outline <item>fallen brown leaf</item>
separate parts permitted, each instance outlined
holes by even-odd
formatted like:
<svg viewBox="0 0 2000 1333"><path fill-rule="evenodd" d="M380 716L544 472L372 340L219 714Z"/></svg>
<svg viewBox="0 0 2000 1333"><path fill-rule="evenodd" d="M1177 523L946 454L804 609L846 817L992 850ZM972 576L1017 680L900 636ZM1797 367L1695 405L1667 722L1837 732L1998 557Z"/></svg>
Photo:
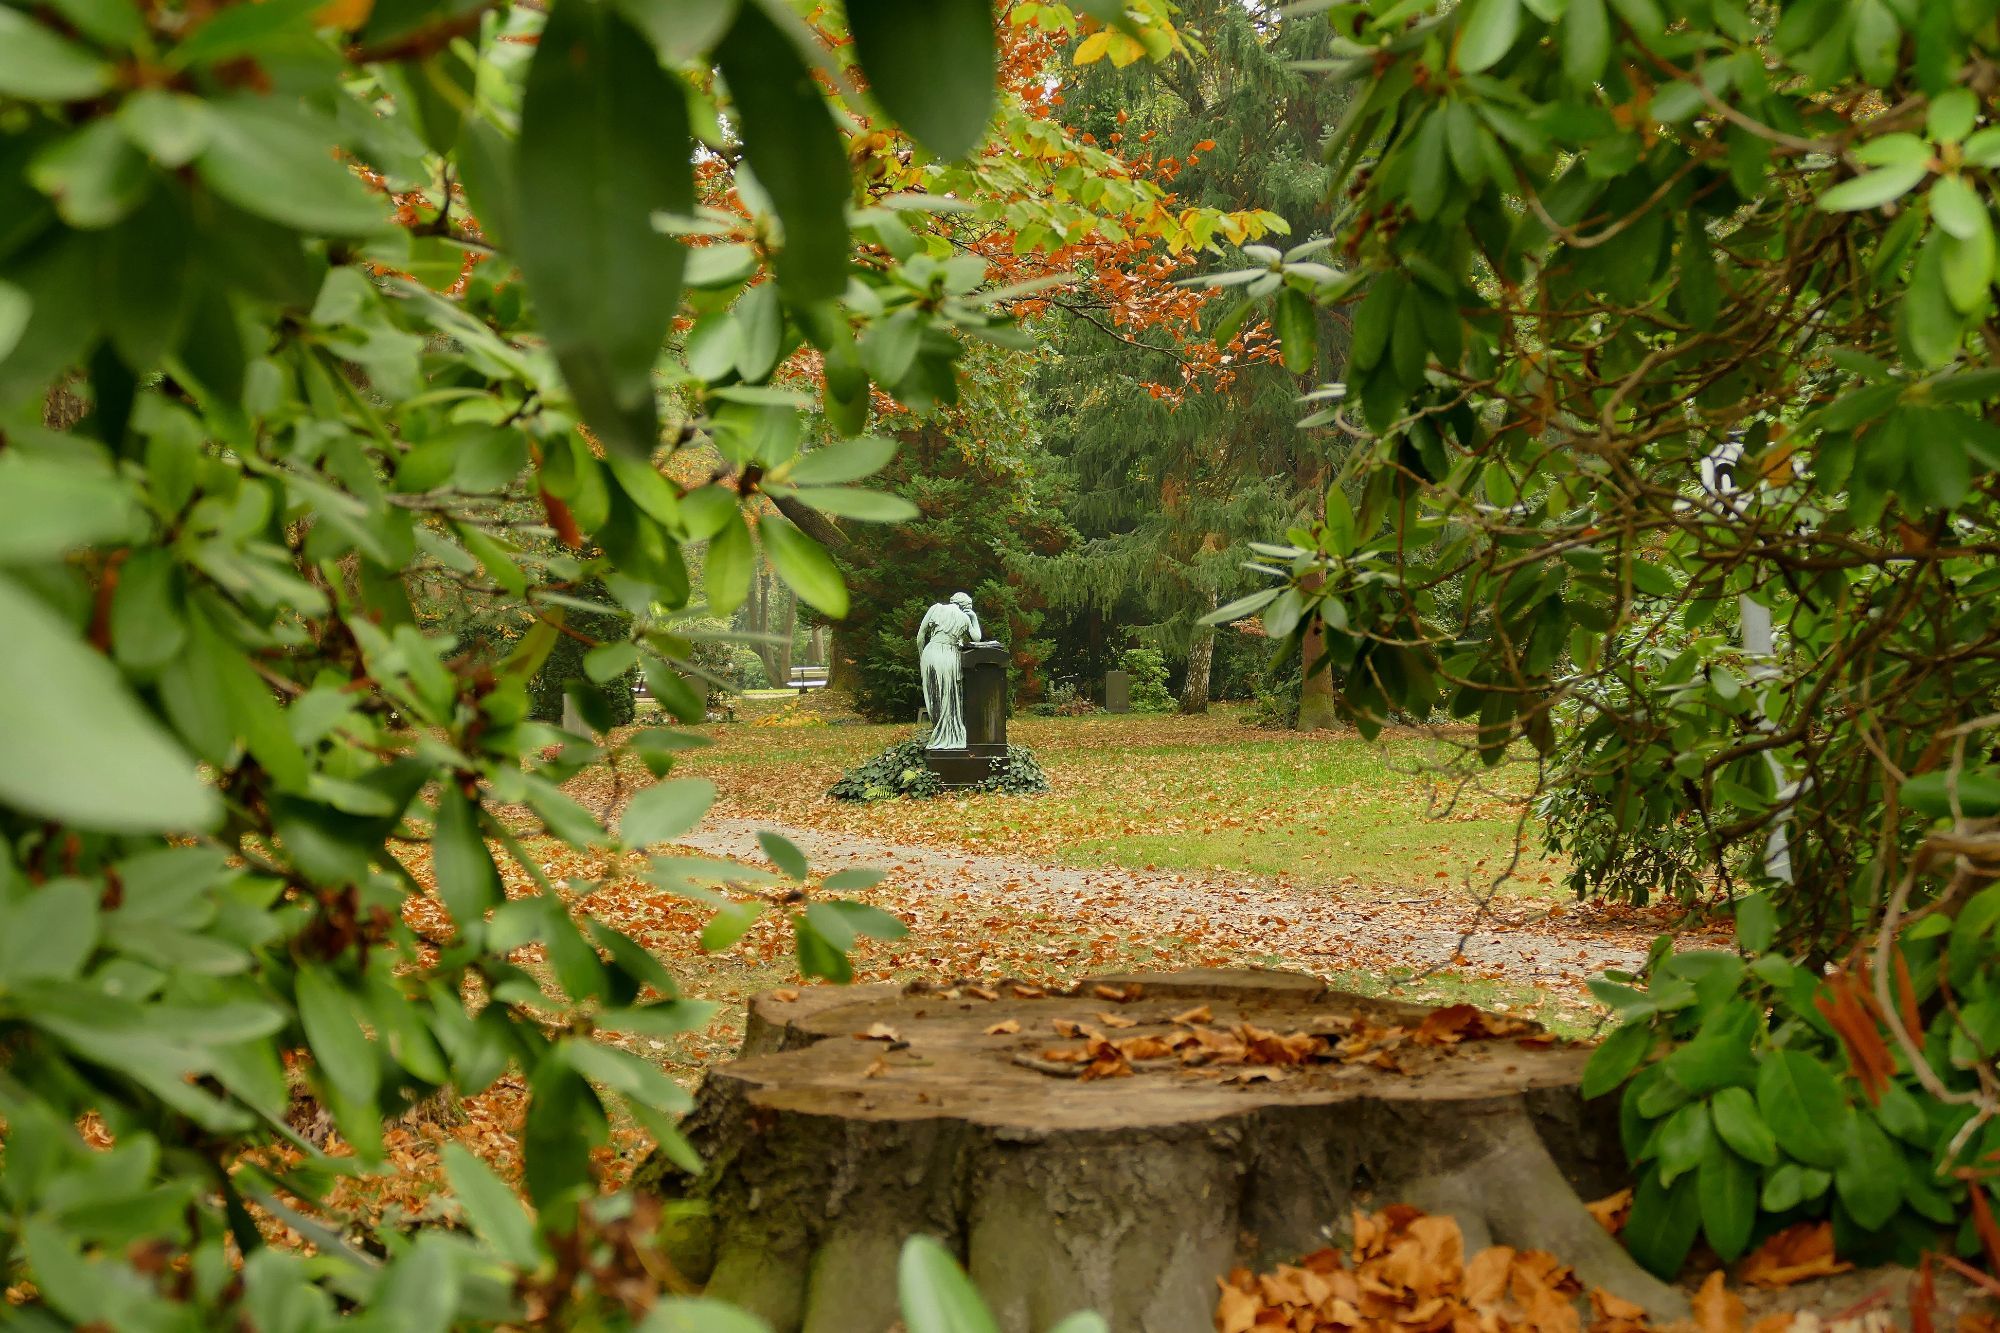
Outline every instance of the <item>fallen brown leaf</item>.
<svg viewBox="0 0 2000 1333"><path fill-rule="evenodd" d="M1174 1054L1173 1047L1159 1037L1143 1036L1121 1040L1113 1044L1127 1060L1147 1060L1168 1058Z"/></svg>
<svg viewBox="0 0 2000 1333"><path fill-rule="evenodd" d="M1137 1026L1137 1021L1126 1017L1108 1012L1098 1012L1094 1016L1108 1027L1117 1028L1128 1028Z"/></svg>
<svg viewBox="0 0 2000 1333"><path fill-rule="evenodd" d="M1169 1022L1178 1025L1191 1025L1207 1023L1214 1020L1210 1005L1202 1004L1173 1016Z"/></svg>
<svg viewBox="0 0 2000 1333"><path fill-rule="evenodd" d="M1603 1228L1613 1236L1621 1235L1633 1201L1633 1190L1628 1187L1606 1197L1586 1204L1586 1208Z"/></svg>
<svg viewBox="0 0 2000 1333"><path fill-rule="evenodd" d="M1592 1316L1589 1333L1648 1333L1651 1327L1641 1306L1600 1289L1592 1289L1589 1294Z"/></svg>
<svg viewBox="0 0 2000 1333"><path fill-rule="evenodd" d="M1691 1301L1697 1333L1742 1333L1746 1307L1741 1298L1727 1289L1724 1272L1718 1269L1710 1274Z"/></svg>
<svg viewBox="0 0 2000 1333"><path fill-rule="evenodd" d="M901 1038L895 1029L885 1023L877 1021L863 1031L852 1034L856 1040L877 1040L889 1042L900 1042Z"/></svg>
<svg viewBox="0 0 2000 1333"><path fill-rule="evenodd" d="M1823 1221L1798 1223L1771 1236L1742 1263L1737 1275L1742 1282L1769 1288L1785 1287L1812 1277L1825 1276L1849 1270L1853 1265L1837 1258L1834 1248L1832 1223Z"/></svg>
<svg viewBox="0 0 2000 1333"><path fill-rule="evenodd" d="M993 1024L985 1029L984 1034L988 1036L1018 1034L1021 1030L1021 1025L1017 1019L1009 1018Z"/></svg>

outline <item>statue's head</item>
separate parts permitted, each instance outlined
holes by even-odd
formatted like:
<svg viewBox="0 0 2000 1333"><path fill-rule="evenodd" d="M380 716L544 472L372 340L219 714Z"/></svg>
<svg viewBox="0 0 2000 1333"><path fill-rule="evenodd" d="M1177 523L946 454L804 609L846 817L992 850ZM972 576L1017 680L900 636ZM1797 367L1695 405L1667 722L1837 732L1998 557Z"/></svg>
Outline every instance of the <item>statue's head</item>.
<svg viewBox="0 0 2000 1333"><path fill-rule="evenodd" d="M969 594L962 591L953 594L949 600L954 605L961 609L969 612L972 608L973 602Z"/></svg>

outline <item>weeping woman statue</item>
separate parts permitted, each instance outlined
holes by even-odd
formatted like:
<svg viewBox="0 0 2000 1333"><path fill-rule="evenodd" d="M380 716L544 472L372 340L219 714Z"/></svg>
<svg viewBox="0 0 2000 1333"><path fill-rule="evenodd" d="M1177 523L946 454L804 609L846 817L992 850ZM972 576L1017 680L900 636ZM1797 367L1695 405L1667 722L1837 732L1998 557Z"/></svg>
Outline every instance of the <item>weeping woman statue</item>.
<svg viewBox="0 0 2000 1333"><path fill-rule="evenodd" d="M948 601L932 605L921 622L917 637L926 710L934 725L926 748L933 750L963 749L967 747L960 651L969 644L982 640L980 625L968 593L958 591Z"/></svg>

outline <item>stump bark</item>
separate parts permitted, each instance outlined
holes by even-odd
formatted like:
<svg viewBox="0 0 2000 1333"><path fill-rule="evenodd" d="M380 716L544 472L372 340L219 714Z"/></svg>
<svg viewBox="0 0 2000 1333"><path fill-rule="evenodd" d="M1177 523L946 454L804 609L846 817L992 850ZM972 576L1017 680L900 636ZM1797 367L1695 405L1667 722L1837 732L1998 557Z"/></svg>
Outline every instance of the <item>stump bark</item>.
<svg viewBox="0 0 2000 1333"><path fill-rule="evenodd" d="M1217 1278L1233 1267L1290 1260L1343 1236L1352 1212L1405 1202L1458 1219L1469 1251L1493 1242L1551 1251L1582 1277L1667 1319L1685 1316L1685 1298L1642 1271L1588 1213L1577 1192L1611 1193L1624 1169L1614 1125L1577 1092L1587 1048L1497 1038L1434 1046L1396 1039L1363 1058L1282 1067L1140 1058L1121 1076L1081 1078L1072 1023L1121 1039L1155 1036L1193 1048L1190 1032L1224 1033L1244 1023L1268 1034L1316 1033L1333 1043L1360 1031L1415 1033L1432 1010L1334 991L1300 974L1235 971L1101 977L1064 996L1004 985L990 1001L976 990L910 991L891 985L768 993L753 1000L742 1059L711 1071L684 1127L708 1166L691 1178L656 1156L640 1183L706 1205L706 1224L681 1233L673 1258L714 1295L753 1309L781 1333L882 1333L897 1323L895 1263L904 1239L924 1231L956 1250L1007 1333L1038 1333L1076 1309L1095 1308L1120 1332L1201 1333L1211 1329Z"/></svg>

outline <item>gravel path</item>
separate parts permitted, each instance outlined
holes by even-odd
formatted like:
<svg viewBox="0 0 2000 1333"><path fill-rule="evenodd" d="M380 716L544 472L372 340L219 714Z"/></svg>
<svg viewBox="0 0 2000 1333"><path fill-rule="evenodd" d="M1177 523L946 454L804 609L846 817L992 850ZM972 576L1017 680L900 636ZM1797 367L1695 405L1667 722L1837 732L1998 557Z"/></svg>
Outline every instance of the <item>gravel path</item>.
<svg viewBox="0 0 2000 1333"><path fill-rule="evenodd" d="M1407 890L1386 894L1308 894L1275 889L1245 878L1066 867L1033 860L920 845L897 844L841 833L775 826L768 821L718 816L676 842L713 855L759 861L755 832L768 828L796 842L819 871L864 865L888 871L884 887L912 906L976 904L990 897L1019 913L1045 914L1075 929L1112 929L1195 940L1313 972L1450 969L1464 975L1572 993L1583 979L1607 968L1633 967L1642 961L1654 928L1606 918L1590 909L1518 897L1502 898L1482 918L1472 897L1462 889Z"/></svg>

